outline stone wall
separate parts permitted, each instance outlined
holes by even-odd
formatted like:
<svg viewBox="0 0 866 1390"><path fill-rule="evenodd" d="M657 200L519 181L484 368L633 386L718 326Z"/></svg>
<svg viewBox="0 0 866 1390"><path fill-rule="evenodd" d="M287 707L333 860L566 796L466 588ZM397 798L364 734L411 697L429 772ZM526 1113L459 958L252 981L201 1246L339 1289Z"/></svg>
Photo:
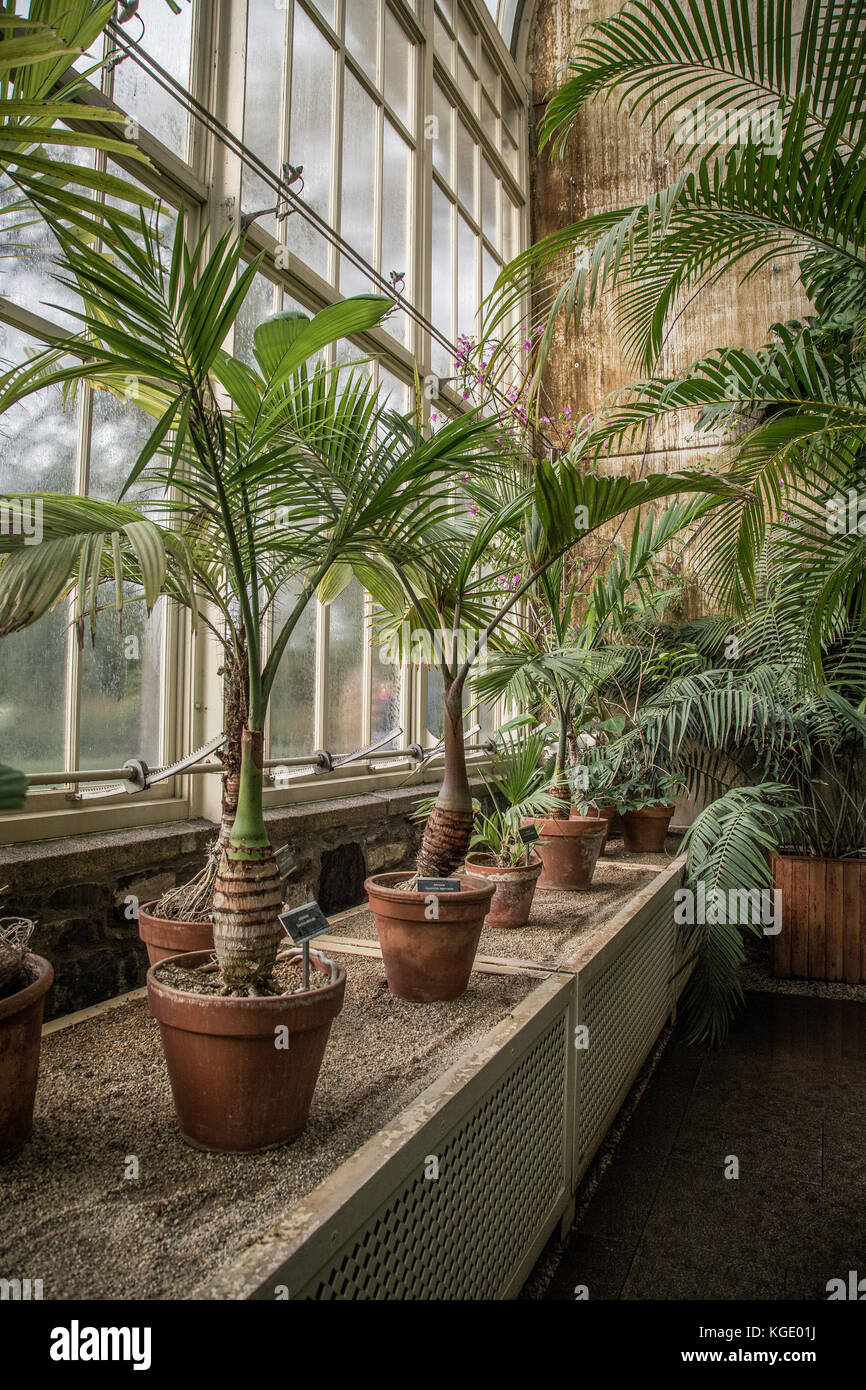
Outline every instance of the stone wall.
<svg viewBox="0 0 866 1390"><path fill-rule="evenodd" d="M0 882L3 914L27 916L37 921L32 947L55 965L55 983L47 999L46 1018L77 1010L144 984L147 957L137 935L135 904L149 901L190 878L200 867L215 830L210 821L198 820L0 848ZM411 865L420 831L410 816L420 797L437 791L429 785L420 790L403 789L268 811L265 819L282 867L289 870L283 889L289 907L317 898L330 914L361 902L365 875Z"/></svg>

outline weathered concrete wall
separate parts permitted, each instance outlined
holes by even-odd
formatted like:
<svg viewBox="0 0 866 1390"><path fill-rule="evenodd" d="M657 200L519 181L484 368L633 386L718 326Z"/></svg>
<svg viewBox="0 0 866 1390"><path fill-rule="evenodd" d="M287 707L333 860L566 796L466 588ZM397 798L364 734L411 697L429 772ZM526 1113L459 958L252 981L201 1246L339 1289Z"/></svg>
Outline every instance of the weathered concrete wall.
<svg viewBox="0 0 866 1390"><path fill-rule="evenodd" d="M613 0L538 0L534 20L529 20L527 64L534 116L531 138L531 200L533 241L582 217L639 202L670 183L679 171L680 149L666 149L669 130L657 136L650 121L642 125L612 103L593 102L577 117L564 161L537 154L537 126L544 113L547 98L584 24L613 14L620 6ZM779 258L742 285L738 274L728 274L701 292L674 325L656 370L660 375L675 372L711 348L732 345L755 347L767 339L770 323L803 316L809 305L796 283L797 269L794 260ZM614 330L609 299L580 332L559 333L546 375L547 413L553 417L566 404L577 414L595 411L608 393L645 374L625 360ZM698 466L706 453L689 439L690 423L655 430L647 453L646 472ZM642 451L611 461L611 468L636 474L643 460Z"/></svg>
<svg viewBox="0 0 866 1390"><path fill-rule="evenodd" d="M138 936L130 897L143 904L191 877L200 867L215 827L205 819L0 848L0 885L9 885L3 892L3 915L22 915L38 922L31 946L55 965L55 983L47 999L46 1018L74 1011L144 984L147 956ZM337 912L362 901L365 875L411 865L421 830L410 817L420 797L436 793L435 785L313 803L265 813L274 848L289 846L296 865L284 887L289 907L317 898L326 912Z"/></svg>

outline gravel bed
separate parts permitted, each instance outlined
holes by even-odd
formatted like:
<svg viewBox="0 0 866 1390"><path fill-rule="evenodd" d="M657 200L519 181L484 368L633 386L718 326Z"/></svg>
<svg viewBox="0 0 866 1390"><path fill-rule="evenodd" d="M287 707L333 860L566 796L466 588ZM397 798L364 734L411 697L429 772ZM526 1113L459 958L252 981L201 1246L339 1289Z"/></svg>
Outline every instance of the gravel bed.
<svg viewBox="0 0 866 1390"><path fill-rule="evenodd" d="M671 862L668 855L625 856L616 852L599 859L590 889L577 893L536 890L529 922L525 927L513 929L485 929L480 938L479 955L513 958L554 967L595 932L603 928L628 900ZM345 916L331 927L332 936L339 937L377 940L376 928L370 910L365 906Z"/></svg>
<svg viewBox="0 0 866 1390"><path fill-rule="evenodd" d="M182 1299L231 1261L503 1019L536 983L528 975L473 975L466 994L455 1002L420 1006L395 999L388 993L380 961L341 955L348 979L344 1009L335 1021L306 1131L289 1146L256 1155L211 1155L186 1146L178 1133L158 1029L141 998L44 1037L33 1141L17 1157L0 1166L0 1277L41 1278L46 1299ZM138 1160L138 1178L124 1176L132 1157Z"/></svg>

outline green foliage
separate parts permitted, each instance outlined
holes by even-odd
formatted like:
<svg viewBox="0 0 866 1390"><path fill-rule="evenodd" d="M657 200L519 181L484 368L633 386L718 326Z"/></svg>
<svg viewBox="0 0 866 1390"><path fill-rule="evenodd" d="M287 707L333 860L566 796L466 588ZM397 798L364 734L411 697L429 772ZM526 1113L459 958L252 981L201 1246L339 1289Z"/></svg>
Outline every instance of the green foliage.
<svg viewBox="0 0 866 1390"><path fill-rule="evenodd" d="M471 847L489 852L501 866L512 866L522 861L526 848L519 835L524 819L542 816L560 808L560 803L545 790L546 776L542 765L546 737L545 730L534 727L534 720L519 716L503 725L494 735L495 750L490 768L482 774L493 808L487 813L478 811Z"/></svg>

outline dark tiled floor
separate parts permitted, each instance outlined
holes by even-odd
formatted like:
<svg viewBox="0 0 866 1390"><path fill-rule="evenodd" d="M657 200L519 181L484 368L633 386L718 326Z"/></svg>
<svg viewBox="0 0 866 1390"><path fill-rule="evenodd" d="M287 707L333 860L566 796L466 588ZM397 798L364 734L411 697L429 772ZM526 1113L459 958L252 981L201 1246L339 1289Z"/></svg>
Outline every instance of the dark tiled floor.
<svg viewBox="0 0 866 1390"><path fill-rule="evenodd" d="M573 1300L577 1286L586 1285L590 1299L827 1299L826 1282L854 1270L866 1277L866 1004L770 993L748 995L748 1008L723 1049L712 1053L673 1042L666 1050L578 1229L572 1234L546 1297ZM725 1168L731 1156L739 1160L739 1178L725 1178Z"/></svg>

